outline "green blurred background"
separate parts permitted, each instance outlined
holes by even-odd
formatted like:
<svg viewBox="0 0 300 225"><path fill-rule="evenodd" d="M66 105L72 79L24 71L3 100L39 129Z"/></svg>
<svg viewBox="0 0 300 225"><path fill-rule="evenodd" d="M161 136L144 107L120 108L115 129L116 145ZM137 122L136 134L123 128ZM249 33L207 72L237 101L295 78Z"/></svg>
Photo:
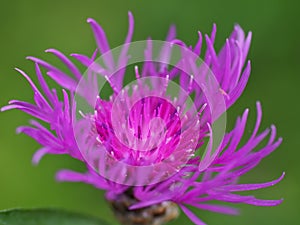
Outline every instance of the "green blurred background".
<svg viewBox="0 0 300 225"><path fill-rule="evenodd" d="M264 114L262 127L265 128L273 123L278 127L278 135L283 137L284 141L280 148L267 158L253 171L242 178L241 182L261 182L271 180L279 176L285 170L287 174L286 178L275 187L255 192L257 196L271 199L284 197L284 204L274 208L268 208L249 206L239 206L242 210L242 215L235 217L200 211L196 212L210 225L229 224L281 224L300 224L299 207L300 202L299 123L300 108L299 101L299 54L300 46L299 41L300 27L299 6L290 1L277 0L271 1L258 0L246 1L221 0L209 1L194 0L186 1L157 0L105 1L97 0L75 1L63 1L17 0L13 1L0 1L0 46L1 51L0 70L0 106L5 105L9 99L20 99L32 101L32 92L25 80L12 68L20 67L34 77L34 64L24 59L30 54L56 63L53 57L43 51L48 48L55 48L67 54L74 53L92 54L96 46L89 25L85 22L89 16L95 19L104 27L112 48L120 45L124 40L127 29L127 12L131 9L135 18L135 29L134 40L142 40L150 36L154 39L163 40L170 24L176 24L179 38L193 45L197 38L197 31L210 32L213 21L218 27L216 45L219 50L235 23L239 23L245 30L253 32L253 39L249 57L252 61L252 74L248 85L243 95L228 113L228 127L232 128L235 119L248 106L251 110L250 120L252 126L247 131L249 136L255 117L255 101L261 100ZM30 117L18 111L1 113L0 120L0 161L0 209L19 207L57 207L95 215L117 224L102 197L103 192L85 184L57 183L54 179L55 172L61 168L69 168L84 171L84 166L66 156L46 156L37 167L31 164L31 156L39 146L36 142L24 135L16 135L15 128L26 123ZM180 219L170 224L191 224L182 213Z"/></svg>

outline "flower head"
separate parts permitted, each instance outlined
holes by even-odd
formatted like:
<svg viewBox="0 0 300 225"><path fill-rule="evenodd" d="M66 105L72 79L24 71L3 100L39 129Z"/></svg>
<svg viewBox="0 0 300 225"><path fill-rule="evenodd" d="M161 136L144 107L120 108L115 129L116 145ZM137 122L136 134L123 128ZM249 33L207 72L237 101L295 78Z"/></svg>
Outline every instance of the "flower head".
<svg viewBox="0 0 300 225"><path fill-rule="evenodd" d="M250 73L250 62L246 61L251 39L251 32L245 37L244 31L237 25L218 54L213 47L217 29L214 24L211 34L203 36L198 31L198 40L194 47L188 46L182 41L176 38L175 27L171 26L165 42L149 40L131 43L134 26L133 15L129 12L129 29L123 46L111 50L103 29L92 19L88 19L93 31L97 45L97 49L91 58L85 55L75 54L70 55L86 67L86 71L80 71L70 59L57 50L51 49L45 51L55 55L69 69L70 75L42 60L34 57L27 57L34 62L40 90L24 72L17 69L28 81L34 93L34 104L17 100L13 100L1 110L19 109L50 125L49 129L35 119L30 122L31 126L20 126L17 131L29 135L43 146L33 156L33 162L37 164L44 154L67 154L85 163L88 171L83 174L68 170L59 171L56 178L61 181L84 182L93 185L97 188L106 190L106 197L111 203L118 218L125 224L160 224L176 217L178 213L176 205L196 224L205 224L188 209L187 205L201 209L228 214L236 214L237 210L227 206L211 204L210 201L217 200L221 202L243 203L261 206L274 206L280 204L282 200L263 200L250 196L238 195L237 192L253 190L269 187L279 182L285 174L276 180L260 184L238 184L238 179L253 168L280 145L281 139L276 139L276 130L274 126L261 133L258 132L262 117L261 105L257 102L257 119L252 135L244 145L240 145L247 123L248 109L237 120L233 130L225 134L225 112L239 97L246 86ZM59 99L57 90L49 88L42 73L41 66L47 74L62 87L63 99ZM110 84L111 92L108 98L101 97L102 86ZM268 138L268 142L264 147L260 147L259 143ZM203 38L206 43L207 51L202 52ZM135 65L133 72L127 65ZM130 73L135 75L130 78Z"/></svg>

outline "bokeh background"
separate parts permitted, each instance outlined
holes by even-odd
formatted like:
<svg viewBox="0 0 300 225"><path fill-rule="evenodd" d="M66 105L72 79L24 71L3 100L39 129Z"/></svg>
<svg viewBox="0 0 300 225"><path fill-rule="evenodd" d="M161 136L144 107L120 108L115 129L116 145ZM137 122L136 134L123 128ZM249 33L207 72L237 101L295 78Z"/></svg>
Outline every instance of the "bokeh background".
<svg viewBox="0 0 300 225"><path fill-rule="evenodd" d="M236 217L195 210L203 220L212 225L227 224L269 224L273 225L292 224L300 224L299 211L300 191L299 114L300 116L299 93L300 76L299 71L299 40L300 28L299 5L293 4L298 1L266 0L239 1L227 0L209 1L195 0L183 1L159 0L104 1L100 0L66 1L14 0L16 1L0 1L0 106L5 105L9 99L20 99L32 101L32 93L28 84L13 68L18 67L23 69L35 79L33 63L25 59L29 54L56 63L55 58L43 51L48 48L55 48L67 54L80 53L91 55L96 46L89 25L85 22L89 16L95 19L104 27L112 48L120 45L124 40L127 30L127 13L130 9L135 17L135 29L134 40L142 40L150 36L154 39L163 40L170 24L176 24L179 38L192 45L196 42L198 30L209 34L214 21L218 28L216 44L218 50L232 30L234 24L238 23L247 31L253 31L253 39L249 57L252 62L252 74L248 85L242 96L228 112L228 129L232 128L235 118L242 113L245 108L251 108L249 135L253 126L256 113L254 104L259 99L262 103L264 113L262 127L265 128L274 123L278 129L278 134L284 138L283 144L254 170L242 178L241 182L261 182L277 178L284 170L288 174L280 184L265 190L254 192L257 196L272 199L285 198L284 204L274 208L267 208L241 205L242 214ZM103 198L103 192L85 184L57 183L54 179L55 172L61 168L69 168L84 172L84 166L66 156L46 156L37 167L31 164L31 156L39 146L36 142L24 135L16 135L15 128L20 125L26 124L30 117L18 111L0 113L0 209L19 207L52 207L68 209L93 215L103 218L113 224L117 224ZM192 224L182 213L180 219L169 224Z"/></svg>

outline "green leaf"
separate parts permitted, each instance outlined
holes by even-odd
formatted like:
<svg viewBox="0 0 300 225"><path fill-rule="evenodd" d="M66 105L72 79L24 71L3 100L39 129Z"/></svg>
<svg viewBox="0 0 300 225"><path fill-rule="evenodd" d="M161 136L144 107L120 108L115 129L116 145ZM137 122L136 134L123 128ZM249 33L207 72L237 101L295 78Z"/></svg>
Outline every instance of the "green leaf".
<svg viewBox="0 0 300 225"><path fill-rule="evenodd" d="M0 225L107 225L109 224L97 218L84 215L72 212L62 211L64 210L50 209L14 209L8 210L0 211Z"/></svg>

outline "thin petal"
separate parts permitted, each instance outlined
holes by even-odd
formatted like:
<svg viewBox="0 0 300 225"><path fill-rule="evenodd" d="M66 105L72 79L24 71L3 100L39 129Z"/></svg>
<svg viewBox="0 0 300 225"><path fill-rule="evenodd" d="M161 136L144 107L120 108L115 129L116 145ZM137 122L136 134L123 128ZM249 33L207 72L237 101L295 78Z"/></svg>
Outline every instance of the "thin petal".
<svg viewBox="0 0 300 225"><path fill-rule="evenodd" d="M191 220L191 221L197 225L207 225L202 221L190 210L186 207L182 205L179 205L182 210Z"/></svg>

